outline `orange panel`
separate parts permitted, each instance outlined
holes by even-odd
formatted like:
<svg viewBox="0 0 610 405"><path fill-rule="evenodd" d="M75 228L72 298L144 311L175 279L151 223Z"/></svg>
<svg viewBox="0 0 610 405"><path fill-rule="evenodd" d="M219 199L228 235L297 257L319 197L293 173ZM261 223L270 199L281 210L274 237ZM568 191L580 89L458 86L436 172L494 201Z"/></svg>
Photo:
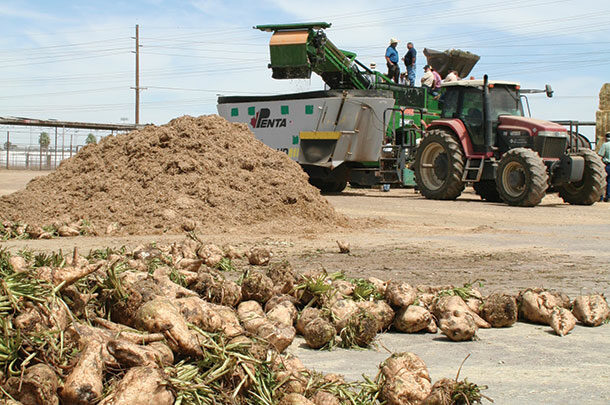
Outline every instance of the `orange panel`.
<svg viewBox="0 0 610 405"><path fill-rule="evenodd" d="M295 45L306 44L308 39L309 31L307 30L302 30L300 31L279 31L273 34L270 41L270 46L277 45Z"/></svg>

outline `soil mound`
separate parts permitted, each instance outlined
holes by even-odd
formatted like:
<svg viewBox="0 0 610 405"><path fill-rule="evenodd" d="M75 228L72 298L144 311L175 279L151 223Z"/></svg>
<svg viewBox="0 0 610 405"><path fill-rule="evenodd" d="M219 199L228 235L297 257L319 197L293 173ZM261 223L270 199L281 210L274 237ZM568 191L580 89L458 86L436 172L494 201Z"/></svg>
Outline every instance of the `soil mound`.
<svg viewBox="0 0 610 405"><path fill-rule="evenodd" d="M126 134L106 137L99 144L87 146L71 159L63 162L54 173L30 181L25 190L0 198L0 219L42 226L60 222L67 223L82 219L91 222L99 233L105 233L107 228L115 228L117 234L151 234L180 231L195 226L201 230L272 222L296 225L345 225L345 221L308 181L306 173L284 154L273 150L254 138L245 124L233 124L216 115L197 117L183 116L161 126L151 126Z"/></svg>

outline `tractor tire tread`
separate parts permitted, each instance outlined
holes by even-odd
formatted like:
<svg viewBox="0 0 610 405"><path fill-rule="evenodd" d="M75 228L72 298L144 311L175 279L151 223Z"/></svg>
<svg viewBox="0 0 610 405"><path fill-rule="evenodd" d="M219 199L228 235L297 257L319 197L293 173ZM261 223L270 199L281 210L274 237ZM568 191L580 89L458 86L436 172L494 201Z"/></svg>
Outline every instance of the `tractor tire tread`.
<svg viewBox="0 0 610 405"><path fill-rule="evenodd" d="M500 161L498 169L498 175L496 181L498 191L503 201L510 205L526 207L532 207L539 204L546 194L548 186L548 181L549 177L544 162L537 152L528 148L514 148L506 152ZM502 188L501 182L502 170L505 162L510 159L522 159L525 168L529 171L531 180L529 190L521 197L516 199L509 196Z"/></svg>
<svg viewBox="0 0 610 405"><path fill-rule="evenodd" d="M444 146L447 152L450 164L450 177L443 187L438 190L432 190L428 189L421 179L419 171L419 153L417 153L415 161L415 179L420 192L425 197L429 199L444 200L453 200L457 199L465 188L465 184L462 180L462 175L464 170L465 160L461 145L454 135L446 130L440 129L435 129L428 132L422 140L423 146L421 143L418 148L418 152L422 151L425 144L424 142L436 139L440 144Z"/></svg>
<svg viewBox="0 0 610 405"><path fill-rule="evenodd" d="M577 187L571 183L566 184L558 187L559 195L565 202L574 205L591 205L599 201L605 190L606 180L606 175L605 166L600 158L594 151L585 149L580 151L578 155L583 156L585 160L585 167L583 175L583 183L582 187Z"/></svg>

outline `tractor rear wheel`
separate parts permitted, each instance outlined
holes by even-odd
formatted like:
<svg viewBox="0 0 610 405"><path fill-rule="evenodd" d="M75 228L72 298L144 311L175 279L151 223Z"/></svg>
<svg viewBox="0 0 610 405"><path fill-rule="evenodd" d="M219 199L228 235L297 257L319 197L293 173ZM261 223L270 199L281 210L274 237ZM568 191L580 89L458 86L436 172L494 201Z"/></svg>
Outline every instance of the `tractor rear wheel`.
<svg viewBox="0 0 610 405"><path fill-rule="evenodd" d="M464 168L464 154L459 143L450 132L440 129L435 129L426 134L418 147L414 164L414 169L417 186L422 195L428 199L447 200L456 199L464 189L465 185L462 179Z"/></svg>
<svg viewBox="0 0 610 405"><path fill-rule="evenodd" d="M497 189L496 182L493 180L481 180L481 181L474 183L473 186L475 193L481 197L481 199L490 202L503 202Z"/></svg>
<svg viewBox="0 0 610 405"><path fill-rule="evenodd" d="M596 153L591 150L582 149L577 155L583 156L585 163L583 177L581 181L572 183L567 183L557 187L560 197L567 203L575 205L591 205L600 200L604 192L606 174L604 165L601 159Z"/></svg>
<svg viewBox="0 0 610 405"><path fill-rule="evenodd" d="M503 155L498 165L496 183L499 194L503 201L510 205L528 207L538 205L544 196L548 187L548 175L543 161L537 153L530 149L524 148L516 148L510 150Z"/></svg>

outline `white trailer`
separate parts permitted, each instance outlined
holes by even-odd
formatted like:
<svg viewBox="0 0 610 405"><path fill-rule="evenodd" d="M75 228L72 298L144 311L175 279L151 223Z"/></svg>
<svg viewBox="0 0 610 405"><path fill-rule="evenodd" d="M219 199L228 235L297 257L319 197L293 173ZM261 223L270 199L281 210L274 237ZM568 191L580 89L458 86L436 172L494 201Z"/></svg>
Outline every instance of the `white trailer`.
<svg viewBox="0 0 610 405"><path fill-rule="evenodd" d="M247 123L256 137L267 145L288 154L290 158L298 162L310 176L310 182L324 191L338 192L342 190L348 181L363 175L372 175L374 170L366 170L367 164L377 164L388 122L384 117L386 111L394 106L395 102L392 92L372 90L330 90L270 96L255 96L219 97L218 102L218 114L229 121Z"/></svg>

